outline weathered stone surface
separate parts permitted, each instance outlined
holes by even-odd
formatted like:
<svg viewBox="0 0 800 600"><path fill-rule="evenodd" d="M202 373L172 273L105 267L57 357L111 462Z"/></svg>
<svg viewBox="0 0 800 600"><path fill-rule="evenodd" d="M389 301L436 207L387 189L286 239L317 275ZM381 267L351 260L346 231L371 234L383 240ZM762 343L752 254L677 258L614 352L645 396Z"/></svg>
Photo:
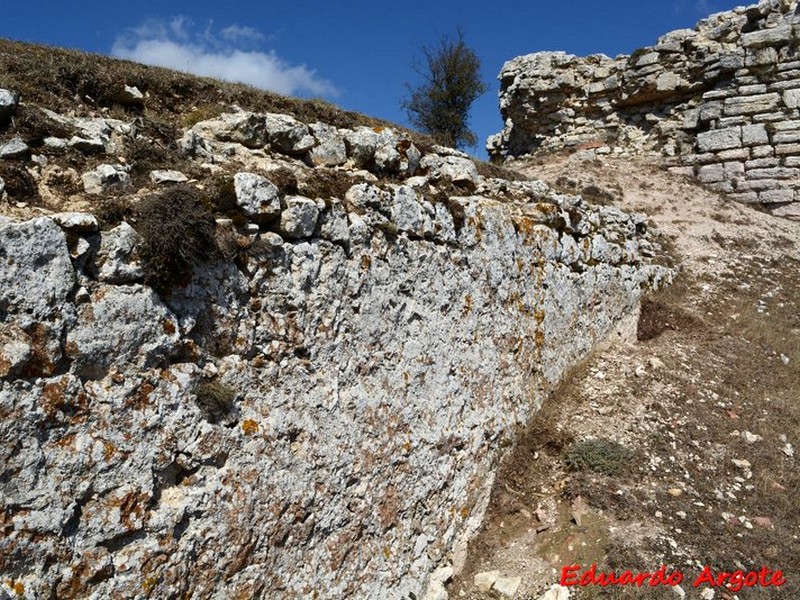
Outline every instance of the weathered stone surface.
<svg viewBox="0 0 800 600"><path fill-rule="evenodd" d="M800 107L800 89L789 89L783 92L783 101L786 107L790 109L796 108Z"/></svg>
<svg viewBox="0 0 800 600"><path fill-rule="evenodd" d="M125 168L119 165L101 164L93 170L82 175L83 186L86 193L98 195L107 193L113 190L123 190L129 187L131 184L130 176Z"/></svg>
<svg viewBox="0 0 800 600"><path fill-rule="evenodd" d="M299 197L295 196L286 198L286 209L281 213L280 226L282 234L291 239L297 239L311 237L314 233L317 223L319 212L316 202L307 198Z"/></svg>
<svg viewBox="0 0 800 600"><path fill-rule="evenodd" d="M268 141L273 148L280 152L296 156L300 156L315 147L316 141L310 132L308 126L290 116L270 113L265 116L265 124Z"/></svg>
<svg viewBox="0 0 800 600"><path fill-rule="evenodd" d="M742 127L742 143L746 146L750 146L768 144L770 140L766 128L763 124L757 124L753 125L746 125Z"/></svg>
<svg viewBox="0 0 800 600"><path fill-rule="evenodd" d="M64 229L70 231L78 233L88 233L97 231L99 228L98 220L92 214L75 212L64 212L51 215L49 216Z"/></svg>
<svg viewBox="0 0 800 600"><path fill-rule="evenodd" d="M237 203L245 215L262 219L270 219L278 216L281 211L281 206L278 188L266 178L256 174L243 172L234 175L234 186Z"/></svg>
<svg viewBox="0 0 800 600"><path fill-rule="evenodd" d="M4 321L6 325L16 325L30 337L31 357L35 364L27 365L31 374L49 374L55 371L62 356L61 337L66 326L74 321L74 310L69 301L69 296L75 286L76 278L69 254L64 232L52 219L39 218L19 223L0 217L0 253L4 265L0 272L0 306L5 314ZM26 354L19 345L14 344L16 350L6 359L10 362L9 371L17 370L20 354Z"/></svg>
<svg viewBox="0 0 800 600"><path fill-rule="evenodd" d="M86 137L74 136L67 142L67 146L88 154L101 153L106 151L106 144L102 137Z"/></svg>
<svg viewBox="0 0 800 600"><path fill-rule="evenodd" d="M311 165L316 166L338 166L344 164L347 159L347 150L345 144L344 137L340 134L336 128L322 123L315 123L310 126L311 133L318 143L308 152L308 159Z"/></svg>
<svg viewBox="0 0 800 600"><path fill-rule="evenodd" d="M137 247L140 242L140 237L134 229L128 223L124 222L116 227L102 234L100 247L95 262L97 277L100 281L117 284L132 283L141 281L143 274L143 269Z"/></svg>
<svg viewBox="0 0 800 600"><path fill-rule="evenodd" d="M424 157L420 163L421 168L428 170L429 176L435 179L442 178L448 180L457 185L464 185L471 189L474 189L478 180L478 176L477 167L470 159L453 156L441 157L434 155Z"/></svg>
<svg viewBox="0 0 800 600"><path fill-rule="evenodd" d="M187 182L189 179L186 175L179 171L171 170L153 170L150 174L150 181L156 185L173 185Z"/></svg>
<svg viewBox="0 0 800 600"><path fill-rule="evenodd" d="M6 120L13 115L16 110L19 100L18 96L13 92L6 89L0 88L0 121Z"/></svg>
<svg viewBox="0 0 800 600"><path fill-rule="evenodd" d="M742 143L742 132L741 127L733 127L729 128L709 131L698 134L697 139L698 150L701 152L708 152L740 147Z"/></svg>
<svg viewBox="0 0 800 600"><path fill-rule="evenodd" d="M179 338L177 320L161 302L151 289L138 285L123 286L102 286L92 295L90 303L81 305L78 309L78 324L68 332L66 346L68 355L72 360L72 369L79 377L98 379L104 377L113 364L120 371L133 371L154 366L167 359L176 346Z"/></svg>
<svg viewBox="0 0 800 600"><path fill-rule="evenodd" d="M237 113L227 113L222 115L217 119L205 121L197 124L194 129L199 132L207 132L212 136L221 141L238 143L248 148L261 148L267 143L267 129L263 115L259 115L248 112L239 112Z"/></svg>
<svg viewBox="0 0 800 600"><path fill-rule="evenodd" d="M0 159L16 159L25 158L29 155L30 151L29 147L19 138L13 138L13 139L0 146Z"/></svg>

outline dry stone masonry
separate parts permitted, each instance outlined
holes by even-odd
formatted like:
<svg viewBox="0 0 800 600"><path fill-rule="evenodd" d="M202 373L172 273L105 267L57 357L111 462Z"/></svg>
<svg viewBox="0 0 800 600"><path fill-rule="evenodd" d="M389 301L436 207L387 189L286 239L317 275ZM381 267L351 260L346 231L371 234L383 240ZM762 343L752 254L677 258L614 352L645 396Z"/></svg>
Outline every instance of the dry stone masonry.
<svg viewBox="0 0 800 600"><path fill-rule="evenodd" d="M673 168L743 202L762 204L779 215L800 217L800 15L797 1L762 0L759 4L713 15L699 22L695 29L674 31L660 38L657 44L614 59L599 54L581 58L560 52L545 52L519 57L505 64L501 72L501 111L506 124L503 131L489 139L487 148L495 159L566 148L591 149L597 153L655 152L672 158Z"/></svg>
<svg viewBox="0 0 800 600"><path fill-rule="evenodd" d="M354 598L447 597L441 585L464 561L465 543L481 524L496 467L518 424L526 422L561 375L638 308L641 293L671 277L671 272L650 262L658 249L643 217L557 193L540 182L485 178L465 155L445 148L420 148L394 129L340 129L320 123L308 125L286 115L233 111L184 129L176 143L191 163L192 178L165 165L137 184L124 157L128 146L139 139L136 122L50 114L51 119L81 131L80 141L50 137L47 157L16 158L38 183L44 203L73 202L88 208L66 212L37 207L34 215L0 217L0 465L0 530L0 597L185 598L283 597ZM187 180L201 191L198 172L227 180L237 218L219 216L215 233L238 249L235 260L223 254L196 266L189 280L164 297L144 283L141 225L134 219L105 227L91 209L112 195L136 204L161 189ZM52 171L69 180L59 152L92 156L85 173L73 173L70 192L55 184ZM2 189L4 210L31 209ZM336 193L310 185L328 179L340 182ZM13 109L17 96L0 91L0 99ZM287 171L297 180L285 186Z"/></svg>

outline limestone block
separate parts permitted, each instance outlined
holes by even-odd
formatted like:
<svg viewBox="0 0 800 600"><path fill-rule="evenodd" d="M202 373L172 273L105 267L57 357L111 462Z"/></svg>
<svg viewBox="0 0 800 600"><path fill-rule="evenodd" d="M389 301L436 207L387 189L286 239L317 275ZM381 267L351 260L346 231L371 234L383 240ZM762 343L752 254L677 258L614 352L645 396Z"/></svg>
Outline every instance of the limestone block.
<svg viewBox="0 0 800 600"><path fill-rule="evenodd" d="M297 239L309 237L313 235L318 221L319 211L315 201L307 198L295 196L286 198L286 202L287 208L281 213L280 228L283 235L291 239Z"/></svg>
<svg viewBox="0 0 800 600"><path fill-rule="evenodd" d="M750 150L747 148L743 148L741 149L737 149L727 150L721 151L717 153L717 159L723 161L738 160L736 161L746 160L750 158Z"/></svg>
<svg viewBox="0 0 800 600"><path fill-rule="evenodd" d="M123 190L131 185L131 180L126 168L120 165L102 164L92 170L82 175L83 186L86 193L90 194L99 195L107 193L113 190Z"/></svg>
<svg viewBox="0 0 800 600"><path fill-rule="evenodd" d="M329 167L343 165L347 159L347 151L344 138L335 127L321 123L315 123L310 126L311 133L317 141L317 144L308 152L307 159L312 166L324 166Z"/></svg>
<svg viewBox="0 0 800 600"><path fill-rule="evenodd" d="M267 140L264 116L249 112L234 113L224 114L217 119L202 122L217 140L238 143L249 148L262 148Z"/></svg>
<svg viewBox="0 0 800 600"><path fill-rule="evenodd" d="M234 175L234 187L237 204L245 215L249 217L255 217L261 220L267 220L278 216L281 211L279 192L278 188L263 176L253 173L241 172Z"/></svg>
<svg viewBox="0 0 800 600"><path fill-rule="evenodd" d="M730 116L761 113L768 112L776 108L781 100L781 96L776 92L744 97L737 97L725 99L724 110L725 115Z"/></svg>
<svg viewBox="0 0 800 600"><path fill-rule="evenodd" d="M786 130L784 131L777 131L772 137L772 142L776 145L780 144L793 143L800 141L800 130Z"/></svg>
<svg viewBox="0 0 800 600"><path fill-rule="evenodd" d="M708 131L698 134L697 139L698 148L700 152L707 152L741 147L742 139L742 134L741 127L737 126L735 127Z"/></svg>
<svg viewBox="0 0 800 600"><path fill-rule="evenodd" d="M756 169L748 171L748 179L786 179L800 177L800 169L783 167L775 167L777 168L760 169Z"/></svg>
<svg viewBox="0 0 800 600"><path fill-rule="evenodd" d="M763 203L777 203L792 202L794 199L794 190L790 189L776 189L772 190L766 190L759 192L759 201Z"/></svg>
<svg viewBox="0 0 800 600"><path fill-rule="evenodd" d="M791 24L785 24L774 28L755 31L743 34L741 38L741 44L746 48L758 48L768 46L773 46L784 45L794 38Z"/></svg>
<svg viewBox="0 0 800 600"><path fill-rule="evenodd" d="M143 276L143 269L140 256L137 251L137 247L140 241L140 236L128 223L124 222L116 227L102 234L100 247L95 260L95 268L99 280L104 282L118 284L139 282Z"/></svg>
<svg viewBox="0 0 800 600"><path fill-rule="evenodd" d="M279 152L295 156L301 156L315 146L317 142L311 134L307 125L288 115L268 113L264 118L266 137L272 148Z"/></svg>
<svg viewBox="0 0 800 600"><path fill-rule="evenodd" d="M726 178L724 166L720 164L714 164L710 165L706 165L699 168L697 178L703 183L710 183L723 181Z"/></svg>
<svg viewBox="0 0 800 600"><path fill-rule="evenodd" d="M767 145L763 146L759 146L751 148L751 153L753 158L762 158L774 156L774 147Z"/></svg>
<svg viewBox="0 0 800 600"><path fill-rule="evenodd" d="M742 143L746 146L752 146L765 144L769 144L769 137L765 125L761 124L757 124L755 125L747 125L742 127Z"/></svg>
<svg viewBox="0 0 800 600"><path fill-rule="evenodd" d="M791 89L783 91L783 101L787 108L793 109L800 107L800 89Z"/></svg>

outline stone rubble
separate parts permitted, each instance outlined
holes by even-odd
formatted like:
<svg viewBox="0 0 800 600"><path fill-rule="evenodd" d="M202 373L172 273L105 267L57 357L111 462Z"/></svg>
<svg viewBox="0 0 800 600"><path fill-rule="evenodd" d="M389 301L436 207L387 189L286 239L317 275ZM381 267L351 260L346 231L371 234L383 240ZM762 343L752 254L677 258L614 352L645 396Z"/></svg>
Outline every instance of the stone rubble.
<svg viewBox="0 0 800 600"><path fill-rule="evenodd" d="M500 107L506 128L488 139L487 148L495 160L567 148L603 154L654 153L670 158L673 171L691 176L738 201L763 204L781 216L796 217L800 198L800 62L795 51L800 35L800 24L797 0L763 0L757 4L713 15L699 22L693 30L678 30L662 36L656 45L613 59L600 54L581 58L561 52L542 52L512 59L500 71Z"/></svg>

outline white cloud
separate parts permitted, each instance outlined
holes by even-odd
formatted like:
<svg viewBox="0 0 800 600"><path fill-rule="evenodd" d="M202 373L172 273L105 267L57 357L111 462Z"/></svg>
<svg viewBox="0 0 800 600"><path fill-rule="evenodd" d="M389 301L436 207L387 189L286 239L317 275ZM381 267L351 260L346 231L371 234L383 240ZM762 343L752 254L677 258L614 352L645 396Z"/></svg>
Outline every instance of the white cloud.
<svg viewBox="0 0 800 600"><path fill-rule="evenodd" d="M245 83L264 89L290 95L336 96L339 92L331 82L318 76L315 71L304 65L291 65L277 55L273 50L266 52L247 48L265 39L261 33L247 26L231 25L214 34L212 22L203 32L192 31L192 22L180 15L168 21L149 21L118 36L111 51L114 56L156 66L164 67L225 80Z"/></svg>

